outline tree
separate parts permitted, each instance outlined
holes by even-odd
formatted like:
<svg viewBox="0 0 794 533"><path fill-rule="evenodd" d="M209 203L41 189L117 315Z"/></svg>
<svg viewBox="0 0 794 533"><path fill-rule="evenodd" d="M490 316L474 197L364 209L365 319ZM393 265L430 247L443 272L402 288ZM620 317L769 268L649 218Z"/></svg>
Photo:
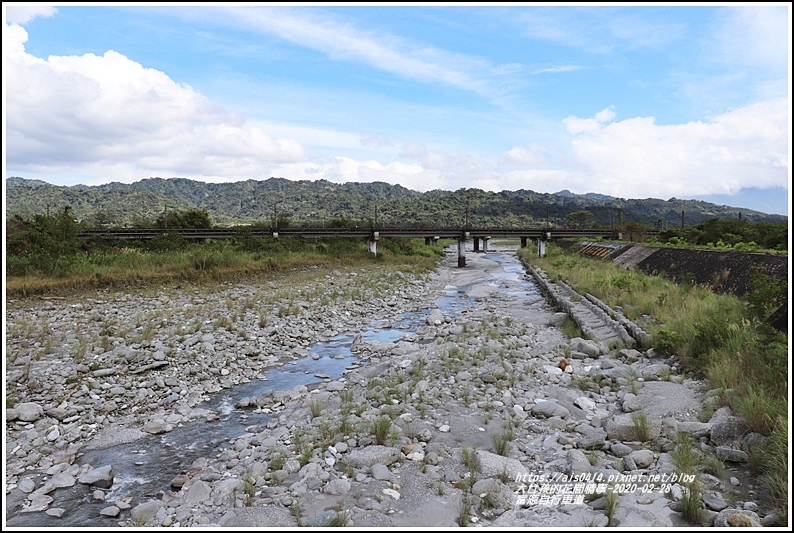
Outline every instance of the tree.
<svg viewBox="0 0 794 533"><path fill-rule="evenodd" d="M207 228L213 227L210 215L206 209L194 209L183 211L169 211L157 219L156 224L157 228L172 229L192 228L196 229Z"/></svg>
<svg viewBox="0 0 794 533"><path fill-rule="evenodd" d="M570 228L591 228L594 224L594 216L589 210L580 210L569 213L566 217L566 226Z"/></svg>

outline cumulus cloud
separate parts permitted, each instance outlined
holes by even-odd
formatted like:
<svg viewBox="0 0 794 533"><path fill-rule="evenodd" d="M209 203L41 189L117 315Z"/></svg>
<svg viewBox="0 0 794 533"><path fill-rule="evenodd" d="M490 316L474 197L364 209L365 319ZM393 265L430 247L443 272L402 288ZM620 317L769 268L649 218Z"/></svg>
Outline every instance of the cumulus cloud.
<svg viewBox="0 0 794 533"><path fill-rule="evenodd" d="M536 145L526 147L518 146L509 150L502 155L501 162L506 165L538 165L548 162L547 151L543 147Z"/></svg>
<svg viewBox="0 0 794 533"><path fill-rule="evenodd" d="M23 25L29 22L36 17L50 17L58 13L55 7L43 5L25 5L19 6L11 5L6 7L6 21L10 24L14 24Z"/></svg>
<svg viewBox="0 0 794 533"><path fill-rule="evenodd" d="M105 164L110 168L134 168L137 175L180 175L184 177L207 177L248 178L280 163L306 159L305 150L299 142L289 138L274 138L258 125L225 111L188 85L177 83L162 72L142 65L112 50L101 55L55 56L41 59L26 53L27 32L17 24L6 26L4 45L7 88L7 165L14 170L53 173L88 164L95 168Z"/></svg>
<svg viewBox="0 0 794 533"><path fill-rule="evenodd" d="M620 197L662 197L733 193L743 188L788 187L790 106L787 99L775 99L732 110L708 120L674 125L658 125L653 117L637 117L614 122L615 112L605 110L591 119L568 117L562 122L572 136L572 164L588 177L586 189Z"/></svg>

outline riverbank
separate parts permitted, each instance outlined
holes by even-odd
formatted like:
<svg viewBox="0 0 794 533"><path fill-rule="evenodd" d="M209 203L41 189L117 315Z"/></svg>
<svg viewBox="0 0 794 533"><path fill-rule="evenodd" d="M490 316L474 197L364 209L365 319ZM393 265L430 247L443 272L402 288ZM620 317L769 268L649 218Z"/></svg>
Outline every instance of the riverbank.
<svg viewBox="0 0 794 533"><path fill-rule="evenodd" d="M723 408L704 422L697 418L708 391L678 373L676 362L647 350L606 351L595 342L565 337L560 327L564 319L522 275L508 275L496 257L473 253L462 270L449 255L434 273L412 275L359 268L309 272L286 284L226 284L30 302L7 310L8 338L6 431L7 525L242 527L346 524L359 527L487 525L515 527L606 525L668 527L682 524L690 494L698 494L697 520L716 525L727 519L773 523L739 449L744 439L739 421ZM168 437L193 424L212 426L229 415L241 418L245 429L194 460L149 495L131 497L119 488L110 463L84 461L93 451L119 445L142 468L152 459L143 439ZM312 358L311 347L345 333L354 335L349 350L355 357L338 377L319 377L311 384L234 399L232 406L202 407L211 395L257 380L268 368ZM398 340L383 342L355 336L367 328L398 329L405 312L421 312L421 324ZM60 494L80 487L95 512L89 523L73 523ZM705 458L713 456L728 462L704 472ZM698 488L670 480L698 474ZM443 297L463 298L459 307L443 308ZM566 481L600 480L618 491L609 496L604 485ZM682 458L686 449L693 452L688 465Z"/></svg>

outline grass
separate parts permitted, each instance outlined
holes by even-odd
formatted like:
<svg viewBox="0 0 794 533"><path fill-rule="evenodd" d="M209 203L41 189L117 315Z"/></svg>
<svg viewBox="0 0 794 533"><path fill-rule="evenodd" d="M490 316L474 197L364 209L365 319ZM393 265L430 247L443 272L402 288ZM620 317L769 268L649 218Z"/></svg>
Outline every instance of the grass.
<svg viewBox="0 0 794 533"><path fill-rule="evenodd" d="M461 500L461 506L459 514L457 520L457 524L461 527L467 527L471 523L472 513L472 503L470 495L465 491Z"/></svg>
<svg viewBox="0 0 794 533"><path fill-rule="evenodd" d="M492 435L492 441L495 453L506 457L510 455L512 447L511 442L515 439L514 433L511 429L507 429L500 433Z"/></svg>
<svg viewBox="0 0 794 533"><path fill-rule="evenodd" d="M651 436L651 429L649 420L646 413L642 410L640 410L633 413L631 418L634 425L635 435L638 440L644 442L650 440Z"/></svg>
<svg viewBox="0 0 794 533"><path fill-rule="evenodd" d="M609 526L614 525L614 521L616 512L619 505L619 494L613 490L609 490L605 495L605 514L608 520L607 525Z"/></svg>
<svg viewBox="0 0 794 533"><path fill-rule="evenodd" d="M477 469L477 463L476 454L474 449L468 446L461 448L461 458L464 464L469 470L472 475L474 475Z"/></svg>
<svg viewBox="0 0 794 533"><path fill-rule="evenodd" d="M310 412L312 418L316 418L320 416L322 412L323 408L322 404L319 400L315 399L311 399L308 405Z"/></svg>
<svg viewBox="0 0 794 533"><path fill-rule="evenodd" d="M682 507L682 517L693 525L701 525L703 522L703 510L701 500L701 493L702 491L700 481L696 478L693 482L689 483L682 487L682 497L681 501Z"/></svg>
<svg viewBox="0 0 794 533"><path fill-rule="evenodd" d="M390 435L392 427L392 421L390 417L386 415L382 415L371 421L370 430L374 437L376 444L381 445L385 444Z"/></svg>

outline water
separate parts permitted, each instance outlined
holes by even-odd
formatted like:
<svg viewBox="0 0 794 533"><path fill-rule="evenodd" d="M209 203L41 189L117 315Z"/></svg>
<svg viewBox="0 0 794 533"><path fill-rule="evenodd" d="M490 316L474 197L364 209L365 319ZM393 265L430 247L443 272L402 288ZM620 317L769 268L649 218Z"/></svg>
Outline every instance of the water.
<svg viewBox="0 0 794 533"><path fill-rule="evenodd" d="M196 458L215 456L230 446L230 440L248 432L258 432L267 426L269 416L264 413L234 407L240 398L259 397L268 391L286 391L300 385L309 385L340 378L349 367L362 364L350 350L356 335L341 334L311 348L308 356L264 372L263 377L220 392L199 407L218 413L219 418L213 421L202 419L180 425L172 431L161 435L148 435L131 443L88 451L76 462L95 466L112 465L115 477L113 486L106 494L107 503L92 500L92 490L78 482L74 487L58 489L49 495L55 499L49 508L59 507L67 510L60 519L41 512L7 515L7 526L15 527L115 527L117 519L100 516L99 512L117 499L128 499L133 506L149 499L159 499L176 476L187 471ZM498 253L487 253L485 257L499 263L504 269L482 283L498 287L507 298L521 300L539 297L536 283L526 280L523 266L514 258ZM363 342L395 342L415 332L424 322L429 310L405 313L397 322L373 321L370 329L360 332ZM475 301L466 294L475 284L445 287L443 295L436 299L435 306L445 312L453 314L473 305Z"/></svg>

